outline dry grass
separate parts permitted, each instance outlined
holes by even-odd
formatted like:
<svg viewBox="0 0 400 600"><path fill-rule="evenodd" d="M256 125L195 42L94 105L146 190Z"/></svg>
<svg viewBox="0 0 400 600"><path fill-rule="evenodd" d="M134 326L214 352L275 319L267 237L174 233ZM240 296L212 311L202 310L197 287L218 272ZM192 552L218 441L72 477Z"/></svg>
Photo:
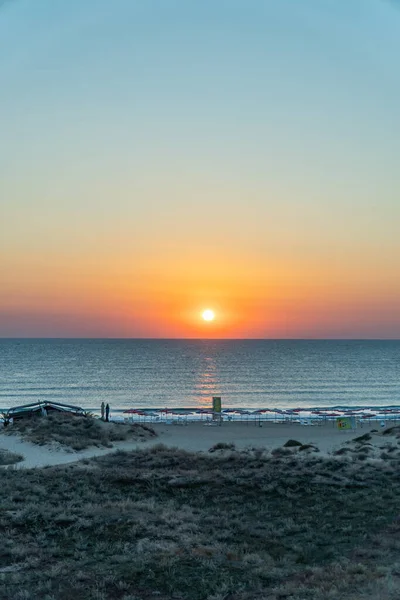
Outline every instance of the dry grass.
<svg viewBox="0 0 400 600"><path fill-rule="evenodd" d="M23 460L24 458L22 455L5 450L0 449L0 466L5 466L15 464Z"/></svg>
<svg viewBox="0 0 400 600"><path fill-rule="evenodd" d="M235 445L236 444L232 443L219 442L210 448L209 451L211 453L220 450L222 451L227 450L235 450Z"/></svg>
<svg viewBox="0 0 400 600"><path fill-rule="evenodd" d="M193 454L159 445L146 451L120 452L68 466L38 470L1 472L0 528L5 533L0 551L0 598L22 600L140 600L181 598L187 600L378 600L392 600L400 598L400 570L399 561L400 539L398 459L358 461L357 456L325 459L317 455L285 448L291 455L279 457L260 451L239 452L227 448L213 454Z"/></svg>
<svg viewBox="0 0 400 600"><path fill-rule="evenodd" d="M350 457L356 453L358 460L363 460L376 458L380 458L384 460L400 459L400 427L396 426L384 430L380 432L376 431L372 431L361 436L352 439L346 442L346 446L336 451L335 455L346 454Z"/></svg>
<svg viewBox="0 0 400 600"><path fill-rule="evenodd" d="M38 416L19 420L2 431L8 435L19 434L24 440L41 445L55 443L65 448L79 451L93 446L113 448L113 442L128 440L140 440L144 441L156 435L153 429L144 425L107 422L88 416L76 416L54 412L47 417Z"/></svg>

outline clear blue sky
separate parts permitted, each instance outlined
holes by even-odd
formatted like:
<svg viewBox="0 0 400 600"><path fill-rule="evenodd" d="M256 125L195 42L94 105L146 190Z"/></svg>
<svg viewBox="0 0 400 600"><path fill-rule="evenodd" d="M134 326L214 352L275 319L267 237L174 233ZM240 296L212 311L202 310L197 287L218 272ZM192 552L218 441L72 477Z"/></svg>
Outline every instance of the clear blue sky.
<svg viewBox="0 0 400 600"><path fill-rule="evenodd" d="M203 304L215 304L225 318L224 328L214 332L222 336L400 337L400 214L398 160L400 153L400 13L394 2L379 0L201 0L8 0L0 9L0 335L201 335L190 314Z"/></svg>

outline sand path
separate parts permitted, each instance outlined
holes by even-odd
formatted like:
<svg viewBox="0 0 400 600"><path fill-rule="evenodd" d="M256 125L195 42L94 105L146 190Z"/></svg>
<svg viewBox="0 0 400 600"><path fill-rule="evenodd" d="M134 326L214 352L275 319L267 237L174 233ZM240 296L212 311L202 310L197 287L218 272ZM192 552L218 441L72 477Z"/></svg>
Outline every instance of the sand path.
<svg viewBox="0 0 400 600"><path fill-rule="evenodd" d="M0 435L0 449L16 453L24 456L24 460L11 466L17 468L38 468L66 464L78 461L87 458L91 458L95 456L101 456L117 450L132 450L143 447L147 444L134 441L115 443L112 448L104 448L92 447L86 450L80 451L68 451L48 446L42 446L21 440L20 436L10 436Z"/></svg>
<svg viewBox="0 0 400 600"><path fill-rule="evenodd" d="M49 446L40 446L24 441L18 436L0 435L0 448L23 455L25 460L17 464L15 468L37 468L65 464L96 456L101 456L117 450L131 450L148 448L160 443L190 451L208 451L210 447L219 442L234 443L239 450L248 447L265 447L271 449L281 446L290 438L295 439L302 443L313 443L319 448L321 452L326 453L338 448L345 442L371 430L374 426L365 426L355 432L338 431L331 422L314 426L305 426L295 423L263 423L262 427L251 424L235 423L225 423L220 426L209 426L199 423L190 423L186 425L172 425L158 424L152 425L159 436L146 442L128 441L114 443L113 448L98 448L94 447L78 452L55 449Z"/></svg>

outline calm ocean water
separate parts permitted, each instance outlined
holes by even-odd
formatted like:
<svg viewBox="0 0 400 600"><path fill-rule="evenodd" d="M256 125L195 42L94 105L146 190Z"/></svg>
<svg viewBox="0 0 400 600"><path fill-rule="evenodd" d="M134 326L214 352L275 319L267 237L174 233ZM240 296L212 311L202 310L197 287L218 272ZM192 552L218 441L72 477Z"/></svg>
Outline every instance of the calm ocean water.
<svg viewBox="0 0 400 600"><path fill-rule="evenodd" d="M400 405L400 341L346 341L230 340L220 341L198 340L16 340L0 339L0 408L48 399L97 409L102 401L109 402L113 410L136 407L209 407L212 395L221 395L224 407L261 408L282 408L336 406L371 406Z"/></svg>

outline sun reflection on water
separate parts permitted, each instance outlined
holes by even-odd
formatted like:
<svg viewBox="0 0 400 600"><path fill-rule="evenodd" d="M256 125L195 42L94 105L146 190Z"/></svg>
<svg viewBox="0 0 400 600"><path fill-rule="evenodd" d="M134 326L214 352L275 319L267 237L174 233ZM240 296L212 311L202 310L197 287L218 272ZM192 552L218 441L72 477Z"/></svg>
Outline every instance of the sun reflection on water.
<svg viewBox="0 0 400 600"><path fill-rule="evenodd" d="M220 381L218 375L218 371L214 357L208 355L202 360L202 365L197 374L194 389L196 404L199 408L210 408L212 405L212 397L216 395L220 395Z"/></svg>

